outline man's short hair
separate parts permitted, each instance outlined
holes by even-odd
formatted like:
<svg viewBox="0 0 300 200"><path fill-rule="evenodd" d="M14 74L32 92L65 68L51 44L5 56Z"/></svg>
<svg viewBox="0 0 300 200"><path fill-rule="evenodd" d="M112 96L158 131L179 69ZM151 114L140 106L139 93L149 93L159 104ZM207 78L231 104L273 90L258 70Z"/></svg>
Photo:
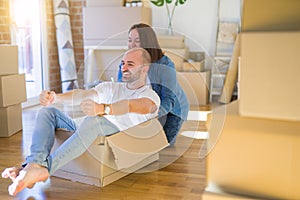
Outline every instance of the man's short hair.
<svg viewBox="0 0 300 200"><path fill-rule="evenodd" d="M129 52L140 51L142 52L143 64L148 65L150 65L151 61L151 59L150 55L147 50L143 49L145 48L137 47L135 47L130 49L126 52L128 53Z"/></svg>

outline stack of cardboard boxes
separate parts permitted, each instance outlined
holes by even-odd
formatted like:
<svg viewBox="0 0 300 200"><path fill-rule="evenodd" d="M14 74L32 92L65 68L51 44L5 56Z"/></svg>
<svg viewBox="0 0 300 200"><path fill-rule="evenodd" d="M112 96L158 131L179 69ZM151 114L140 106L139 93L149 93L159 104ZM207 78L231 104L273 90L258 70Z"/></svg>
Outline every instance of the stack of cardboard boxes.
<svg viewBox="0 0 300 200"><path fill-rule="evenodd" d="M270 0L245 0L242 24L243 31L239 36L240 40L239 45L238 92L238 100L215 109L210 117L209 139L207 145L208 153L208 186L202 198L203 200L230 199L300 199L300 193L298 189L300 185L299 161L300 143L300 109L299 105L300 99L300 80L298 76L300 72L299 58L300 44L300 34L299 29L300 23L298 10L300 2L291 0L274 2Z"/></svg>
<svg viewBox="0 0 300 200"><path fill-rule="evenodd" d="M1 119L0 128L0 137L8 137L23 129L22 128L22 110L21 103L26 101L26 93L25 74L18 74L18 47L10 45L0 45L0 99L0 121Z"/></svg>
<svg viewBox="0 0 300 200"><path fill-rule="evenodd" d="M185 36L176 34L172 35L164 35L158 34L159 43L164 52L164 54L170 58L174 63L177 73L177 78L181 86L186 94L192 109L198 110L200 106L207 105L209 102L209 93L210 75L210 71L205 69L204 63L205 57L204 52L190 52L188 47L185 44Z"/></svg>

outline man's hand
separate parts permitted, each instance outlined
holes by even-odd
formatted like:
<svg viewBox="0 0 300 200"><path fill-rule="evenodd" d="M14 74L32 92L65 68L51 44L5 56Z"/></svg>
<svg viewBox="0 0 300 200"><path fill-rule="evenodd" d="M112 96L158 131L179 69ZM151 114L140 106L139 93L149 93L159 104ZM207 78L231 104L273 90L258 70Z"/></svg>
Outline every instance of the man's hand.
<svg viewBox="0 0 300 200"><path fill-rule="evenodd" d="M101 115L104 114L104 104L99 104L91 100L86 100L82 101L80 105L81 107L81 109L86 115L91 116Z"/></svg>
<svg viewBox="0 0 300 200"><path fill-rule="evenodd" d="M45 91L42 91L39 97L40 104L44 106L47 106L51 104L55 101L56 97L56 93L53 91L43 90Z"/></svg>

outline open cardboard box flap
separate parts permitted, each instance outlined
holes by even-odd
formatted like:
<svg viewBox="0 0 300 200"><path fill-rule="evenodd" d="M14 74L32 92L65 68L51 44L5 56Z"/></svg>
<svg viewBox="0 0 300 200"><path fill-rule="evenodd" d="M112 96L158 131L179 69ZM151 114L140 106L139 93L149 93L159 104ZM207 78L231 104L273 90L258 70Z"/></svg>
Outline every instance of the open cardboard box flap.
<svg viewBox="0 0 300 200"><path fill-rule="evenodd" d="M168 144L165 134L161 125L157 119L153 119L128 129L126 131L120 132L111 136L105 138L112 151L114 155L116 164L118 169L127 168L141 161L147 157L153 154L158 152L162 149L169 145Z"/></svg>

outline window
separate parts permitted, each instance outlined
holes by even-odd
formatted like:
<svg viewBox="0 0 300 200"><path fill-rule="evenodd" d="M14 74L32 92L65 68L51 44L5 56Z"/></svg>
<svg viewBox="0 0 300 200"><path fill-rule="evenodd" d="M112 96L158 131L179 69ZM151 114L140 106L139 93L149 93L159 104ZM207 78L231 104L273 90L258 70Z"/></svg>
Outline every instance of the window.
<svg viewBox="0 0 300 200"><path fill-rule="evenodd" d="M34 0L10 0L11 15L12 23L11 27L12 37L12 44L18 45L19 63L19 73L25 73L26 81L27 99L28 99L26 104L25 102L25 106L35 104L39 101L37 98L40 93L45 87L45 83L44 77L46 77L45 62L43 58L43 54L45 47L46 42L43 42L43 31L44 26L42 13L46 13L40 10L45 10L44 5L44 1Z"/></svg>

